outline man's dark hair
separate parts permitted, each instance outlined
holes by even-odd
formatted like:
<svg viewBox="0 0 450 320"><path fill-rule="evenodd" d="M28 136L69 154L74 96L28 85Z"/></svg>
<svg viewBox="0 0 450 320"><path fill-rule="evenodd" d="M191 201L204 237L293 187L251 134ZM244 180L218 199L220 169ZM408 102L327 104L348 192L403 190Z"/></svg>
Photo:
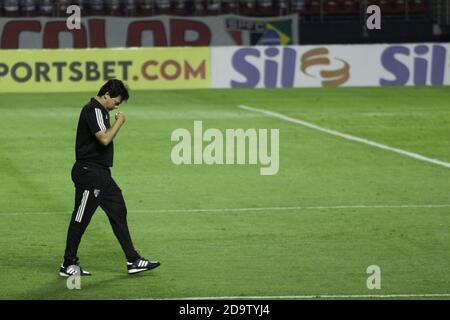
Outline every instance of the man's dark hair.
<svg viewBox="0 0 450 320"><path fill-rule="evenodd" d="M97 96L102 96L108 92L110 97L112 98L116 97L120 95L122 98L122 100L127 101L129 97L129 94L128 89L124 83L120 80L116 79L111 79L106 82L101 88L98 93Z"/></svg>

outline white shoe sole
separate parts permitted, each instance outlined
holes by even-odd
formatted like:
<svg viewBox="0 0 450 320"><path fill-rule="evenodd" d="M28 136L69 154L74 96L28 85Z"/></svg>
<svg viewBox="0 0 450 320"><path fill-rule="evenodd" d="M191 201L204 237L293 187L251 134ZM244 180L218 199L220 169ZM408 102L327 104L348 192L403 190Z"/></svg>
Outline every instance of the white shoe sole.
<svg viewBox="0 0 450 320"><path fill-rule="evenodd" d="M159 266L160 265L155 265L157 266L154 266L150 268L137 268L128 270L128 274L134 274L142 272L151 270Z"/></svg>

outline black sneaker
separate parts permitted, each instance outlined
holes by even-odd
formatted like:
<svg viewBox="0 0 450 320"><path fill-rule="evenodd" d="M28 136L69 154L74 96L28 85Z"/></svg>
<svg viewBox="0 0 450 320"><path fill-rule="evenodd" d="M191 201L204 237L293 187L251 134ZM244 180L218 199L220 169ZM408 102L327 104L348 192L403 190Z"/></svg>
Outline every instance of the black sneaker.
<svg viewBox="0 0 450 320"><path fill-rule="evenodd" d="M67 277L81 273L81 276L89 276L92 274L91 273L83 269L77 265L70 265L66 267L62 264L60 267L59 275L63 277Z"/></svg>
<svg viewBox="0 0 450 320"><path fill-rule="evenodd" d="M140 258L133 262L127 262L128 274L134 274L153 269L161 265L160 264L160 263L156 261L150 261L144 258Z"/></svg>

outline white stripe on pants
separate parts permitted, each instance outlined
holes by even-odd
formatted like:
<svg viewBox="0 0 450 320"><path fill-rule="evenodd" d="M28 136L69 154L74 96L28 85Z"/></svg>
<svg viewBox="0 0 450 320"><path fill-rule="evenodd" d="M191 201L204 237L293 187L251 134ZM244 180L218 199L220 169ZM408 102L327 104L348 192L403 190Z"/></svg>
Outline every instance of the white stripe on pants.
<svg viewBox="0 0 450 320"><path fill-rule="evenodd" d="M83 193L83 196L80 205L78 209L77 215L75 219L76 222L80 222L80 224L84 213L85 208L89 195L89 190L85 190Z"/></svg>

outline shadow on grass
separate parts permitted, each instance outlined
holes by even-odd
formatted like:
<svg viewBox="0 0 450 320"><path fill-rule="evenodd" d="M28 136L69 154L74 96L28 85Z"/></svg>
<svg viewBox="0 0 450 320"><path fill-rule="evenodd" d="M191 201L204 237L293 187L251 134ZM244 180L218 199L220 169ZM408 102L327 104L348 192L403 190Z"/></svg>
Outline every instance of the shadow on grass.
<svg viewBox="0 0 450 320"><path fill-rule="evenodd" d="M94 269L87 269L92 272L92 276L83 276L80 283L81 289L75 289L69 290L67 284L69 278L59 276L59 265L41 259L34 263L32 273L28 272L28 275L26 269L22 270L27 276L19 281L16 281L16 288L21 289L4 298L10 299L27 300L68 300L91 299L120 299L127 298L127 294L144 279L150 279L158 276L150 271L140 273L133 275L128 275L125 268L111 267L111 264L102 266L102 262L94 265L98 266Z"/></svg>
<svg viewBox="0 0 450 320"><path fill-rule="evenodd" d="M131 276L126 274L122 275L105 275L96 278L95 275L91 276L82 277L80 284L81 289L74 289L70 290L67 285L68 279L56 275L52 280L42 281L40 285L30 289L25 289L23 293L24 294L16 295L11 299L30 300L68 300L101 299L122 299L127 297L122 294L122 289L127 287L132 288L136 279L150 278L155 277L155 275L147 272L141 274Z"/></svg>

